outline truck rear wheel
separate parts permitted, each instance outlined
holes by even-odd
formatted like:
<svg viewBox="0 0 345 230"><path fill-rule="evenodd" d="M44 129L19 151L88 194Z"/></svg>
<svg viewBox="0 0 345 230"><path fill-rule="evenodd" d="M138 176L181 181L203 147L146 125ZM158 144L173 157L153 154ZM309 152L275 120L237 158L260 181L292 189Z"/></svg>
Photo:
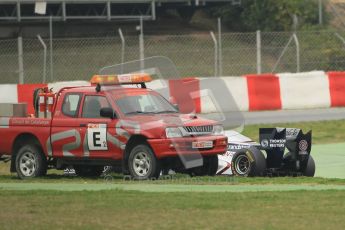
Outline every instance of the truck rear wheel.
<svg viewBox="0 0 345 230"><path fill-rule="evenodd" d="M264 156L261 151L255 148L251 148L244 151L243 151L235 153L232 159L231 168L234 175L239 176L263 176L266 169L266 160Z"/></svg>
<svg viewBox="0 0 345 230"><path fill-rule="evenodd" d="M16 170L18 177L22 179L35 177L42 176L46 175L47 169L47 162L46 157L45 157L43 152L37 146L28 144L29 145L25 145L19 149L16 155L15 166L16 164Z"/></svg>
<svg viewBox="0 0 345 230"><path fill-rule="evenodd" d="M153 178L158 178L161 170L160 166L160 162L158 161L150 147L144 144L140 144L142 145L138 145L131 150L128 160L128 165L129 171L131 175L134 179L143 180Z"/></svg>

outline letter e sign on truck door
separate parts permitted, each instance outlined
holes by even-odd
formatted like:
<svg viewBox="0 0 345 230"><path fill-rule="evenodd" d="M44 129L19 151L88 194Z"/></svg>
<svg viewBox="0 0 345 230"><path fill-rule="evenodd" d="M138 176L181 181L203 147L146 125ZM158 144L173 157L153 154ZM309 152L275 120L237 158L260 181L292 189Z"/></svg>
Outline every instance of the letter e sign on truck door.
<svg viewBox="0 0 345 230"><path fill-rule="evenodd" d="M88 128L87 132L88 138L88 144L89 150L108 150L107 143L107 125L105 124L88 124Z"/></svg>

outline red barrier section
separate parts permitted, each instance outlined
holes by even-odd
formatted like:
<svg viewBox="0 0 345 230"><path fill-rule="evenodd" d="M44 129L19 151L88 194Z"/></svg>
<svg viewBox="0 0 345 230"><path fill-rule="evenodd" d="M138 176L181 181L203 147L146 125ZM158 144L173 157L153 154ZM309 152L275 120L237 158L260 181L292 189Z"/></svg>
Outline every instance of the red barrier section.
<svg viewBox="0 0 345 230"><path fill-rule="evenodd" d="M331 107L336 107L345 106L345 72L328 72L329 86L331 101Z"/></svg>
<svg viewBox="0 0 345 230"><path fill-rule="evenodd" d="M169 86L170 96L174 98L179 106L181 112L184 113L192 113L190 112L200 113L201 111L200 92L200 83L198 79L193 77L192 77L190 78L189 78L169 80Z"/></svg>
<svg viewBox="0 0 345 230"><path fill-rule="evenodd" d="M33 114L34 113L33 102L33 91L37 88L47 87L47 84L19 84L17 85L18 95L18 101L19 103L23 103L26 102L27 104L28 112L29 114Z"/></svg>
<svg viewBox="0 0 345 230"><path fill-rule="evenodd" d="M279 78L272 74L263 74L261 75L246 75L247 81L248 92L249 104L249 111L264 110L274 110L281 109L282 107L280 92Z"/></svg>

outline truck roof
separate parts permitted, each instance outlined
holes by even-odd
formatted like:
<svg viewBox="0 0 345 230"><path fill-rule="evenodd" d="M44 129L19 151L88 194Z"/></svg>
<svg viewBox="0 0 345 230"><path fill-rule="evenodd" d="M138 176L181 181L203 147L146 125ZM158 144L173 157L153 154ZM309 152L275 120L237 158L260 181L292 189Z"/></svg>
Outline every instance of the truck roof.
<svg viewBox="0 0 345 230"><path fill-rule="evenodd" d="M112 86L106 85L108 86L101 86L101 90L100 93L105 92L115 91L119 93L122 93L130 91L131 92L143 92L152 91L151 89L143 88L139 88L135 86L137 85L125 85L127 86L119 85L110 85ZM91 93L96 92L96 86L79 86L81 87L66 88L64 89L69 91L67 92L82 93Z"/></svg>

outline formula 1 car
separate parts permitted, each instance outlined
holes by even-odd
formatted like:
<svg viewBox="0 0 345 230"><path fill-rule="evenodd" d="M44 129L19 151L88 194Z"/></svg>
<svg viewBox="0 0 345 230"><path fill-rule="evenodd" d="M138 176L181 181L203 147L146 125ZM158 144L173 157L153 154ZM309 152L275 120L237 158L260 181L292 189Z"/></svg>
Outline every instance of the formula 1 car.
<svg viewBox="0 0 345 230"><path fill-rule="evenodd" d="M225 133L228 138L228 151L222 155L218 155L218 168L217 175L253 176L304 176L313 177L315 173L315 162L310 154L311 148L311 131L305 134L303 133L301 129L293 128L260 128L259 133L260 144L235 131L226 131Z"/></svg>

